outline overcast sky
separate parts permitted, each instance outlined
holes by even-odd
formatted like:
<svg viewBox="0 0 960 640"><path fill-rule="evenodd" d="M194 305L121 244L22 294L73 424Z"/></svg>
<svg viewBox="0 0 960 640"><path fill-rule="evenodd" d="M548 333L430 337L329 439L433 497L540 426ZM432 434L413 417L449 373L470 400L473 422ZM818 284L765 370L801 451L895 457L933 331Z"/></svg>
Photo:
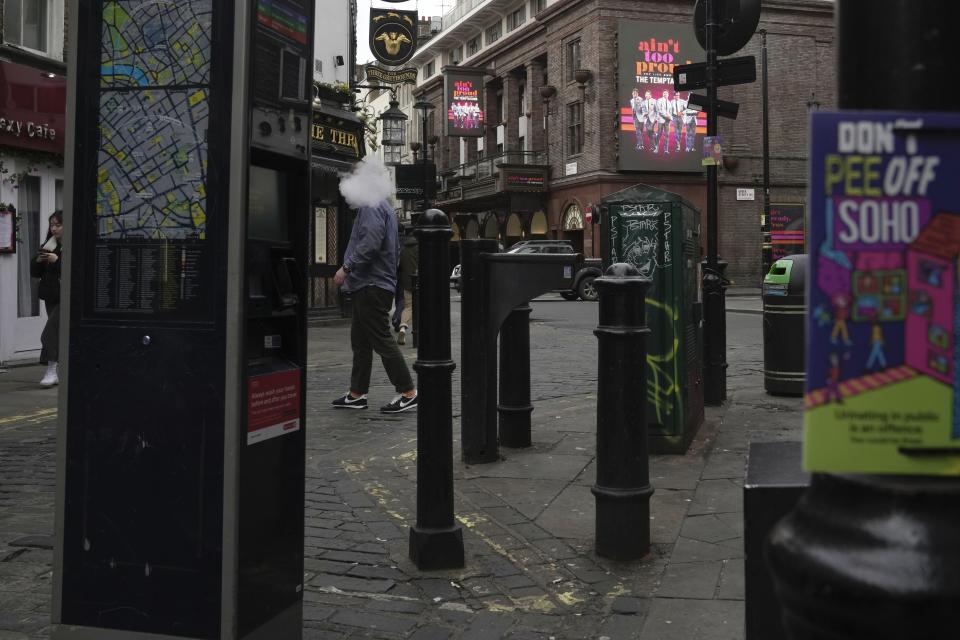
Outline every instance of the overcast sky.
<svg viewBox="0 0 960 640"><path fill-rule="evenodd" d="M404 10L417 10L420 16L441 16L453 7L455 0L409 0L400 4L381 2L373 0L373 5L378 8L383 7L392 7ZM375 60L370 52L368 44L369 36L368 31L371 0L358 0L357 35L357 63L362 64Z"/></svg>

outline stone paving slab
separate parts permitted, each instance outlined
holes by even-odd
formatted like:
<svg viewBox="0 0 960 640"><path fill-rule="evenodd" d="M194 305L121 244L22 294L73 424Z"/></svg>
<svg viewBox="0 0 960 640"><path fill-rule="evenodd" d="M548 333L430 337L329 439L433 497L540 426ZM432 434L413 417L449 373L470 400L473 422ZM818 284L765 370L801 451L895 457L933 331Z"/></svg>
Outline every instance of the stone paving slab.
<svg viewBox="0 0 960 640"><path fill-rule="evenodd" d="M652 456L651 555L626 564L597 557L593 549L596 405L596 339L568 322L532 322L531 348L534 446L527 450L503 449L504 462L467 466L459 461L459 396L453 396L455 513L463 532L467 565L462 569L421 573L407 558L407 536L416 514L416 415L382 416L377 411L337 412L328 406L349 378L348 327L311 327L308 377L307 470L304 638L537 638L559 640L640 638L644 640L730 640L743 638L742 468L749 441L800 438L800 400L769 397L762 393L758 318L741 314L727 322L753 323L743 338L730 338L729 404L707 410L707 421L684 456ZM36 389L39 367L21 367L0 375L0 640L48 637L50 617L56 391ZM386 402L394 395L379 363L375 363L370 403ZM459 362L458 309L454 307L453 359ZM412 364L415 350L403 349ZM454 388L459 389L459 371L454 372Z"/></svg>

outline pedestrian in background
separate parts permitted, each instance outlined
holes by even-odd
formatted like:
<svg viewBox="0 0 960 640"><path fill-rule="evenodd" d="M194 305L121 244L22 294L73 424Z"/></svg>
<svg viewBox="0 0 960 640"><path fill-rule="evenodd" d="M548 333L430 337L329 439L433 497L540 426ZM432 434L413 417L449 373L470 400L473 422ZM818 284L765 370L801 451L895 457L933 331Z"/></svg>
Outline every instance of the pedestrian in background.
<svg viewBox="0 0 960 640"><path fill-rule="evenodd" d="M357 165L351 174L340 179L340 191L347 203L358 211L342 266L335 275L334 282L344 291L352 294L353 308L351 331L351 346L353 354L350 388L346 394L332 401L333 407L344 409L366 409L374 351L380 356L389 378L399 395L379 410L385 413L396 413L414 409L418 406L417 392L405 360L390 332L390 311L397 287L397 275L400 245L396 214L386 199L393 190L393 183L384 165L374 156L368 156Z"/></svg>
<svg viewBox="0 0 960 640"><path fill-rule="evenodd" d="M47 237L37 255L31 263L31 276L39 279L39 298L43 300L47 316L47 320L41 335L41 348L40 361L48 366L39 384L44 387L51 387L58 384L59 334L59 314L63 217L61 209L49 215Z"/></svg>
<svg viewBox="0 0 960 640"><path fill-rule="evenodd" d="M404 345L406 341L406 334L412 325L413 299L413 276L417 273L419 261L418 241L409 226L403 237L400 259L400 264L398 276L399 284L403 293L403 303L397 339L397 344Z"/></svg>

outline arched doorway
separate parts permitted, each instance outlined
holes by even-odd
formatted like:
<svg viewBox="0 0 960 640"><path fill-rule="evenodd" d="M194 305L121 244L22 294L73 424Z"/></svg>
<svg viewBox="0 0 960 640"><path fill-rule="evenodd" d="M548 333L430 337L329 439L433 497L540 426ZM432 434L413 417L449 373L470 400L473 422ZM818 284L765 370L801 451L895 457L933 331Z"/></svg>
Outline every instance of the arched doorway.
<svg viewBox="0 0 960 640"><path fill-rule="evenodd" d="M483 231L482 238L499 240L499 222L495 214L492 213L487 215L483 225Z"/></svg>
<svg viewBox="0 0 960 640"><path fill-rule="evenodd" d="M460 263L460 250L461 230L460 223L455 220L451 225L452 233L448 247L448 252L450 265L455 265Z"/></svg>
<svg viewBox="0 0 960 640"><path fill-rule="evenodd" d="M548 230L548 226L546 214L542 211L536 211L531 218L530 233L530 239L547 239Z"/></svg>
<svg viewBox="0 0 960 640"><path fill-rule="evenodd" d="M584 249L583 218L583 213L578 203L572 203L565 209L562 219L561 230L562 228L563 239L570 241L573 247L575 252L583 253Z"/></svg>
<svg viewBox="0 0 960 640"><path fill-rule="evenodd" d="M479 226L477 220L472 217L466 222L462 236L465 239L475 239L479 238Z"/></svg>
<svg viewBox="0 0 960 640"><path fill-rule="evenodd" d="M506 230L504 244L506 249L508 249L514 244L522 240L523 238L523 225L520 216L514 212L507 218Z"/></svg>

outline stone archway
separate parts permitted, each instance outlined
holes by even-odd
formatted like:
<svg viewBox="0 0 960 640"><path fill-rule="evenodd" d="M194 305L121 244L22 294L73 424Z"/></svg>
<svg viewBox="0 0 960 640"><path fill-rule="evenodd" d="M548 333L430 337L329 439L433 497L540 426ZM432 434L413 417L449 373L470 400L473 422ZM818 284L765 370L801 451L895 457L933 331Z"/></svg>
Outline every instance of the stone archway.
<svg viewBox="0 0 960 640"><path fill-rule="evenodd" d="M499 240L500 238L499 220L495 214L491 213L486 217L482 226L482 238Z"/></svg>
<svg viewBox="0 0 960 640"><path fill-rule="evenodd" d="M514 244L522 240L524 236L523 227L523 222L518 213L511 213L507 220L504 242L505 249L509 249Z"/></svg>
<svg viewBox="0 0 960 640"><path fill-rule="evenodd" d="M546 239L548 236L548 232L549 228L546 214L541 210L534 213L531 219L529 235L531 239Z"/></svg>
<svg viewBox="0 0 960 640"><path fill-rule="evenodd" d="M479 232L479 226L477 220L472 216L465 224L462 236L463 239L476 239L480 237Z"/></svg>
<svg viewBox="0 0 960 640"><path fill-rule="evenodd" d="M584 250L584 219L583 212L578 202L573 202L567 206L563 213L561 220L561 230L563 239L570 241L575 251L582 254Z"/></svg>

